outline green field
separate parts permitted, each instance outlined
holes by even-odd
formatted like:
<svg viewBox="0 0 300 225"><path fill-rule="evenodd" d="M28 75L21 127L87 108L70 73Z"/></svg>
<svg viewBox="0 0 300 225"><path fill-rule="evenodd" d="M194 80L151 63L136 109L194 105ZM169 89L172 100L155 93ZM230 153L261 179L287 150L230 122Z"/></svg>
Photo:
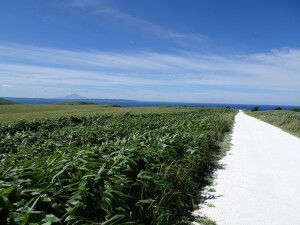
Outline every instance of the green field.
<svg viewBox="0 0 300 225"><path fill-rule="evenodd" d="M192 220L191 213L199 200L199 191L207 184L208 180L220 157L219 145L225 133L230 131L236 111L228 109L189 109L151 108L150 110L169 113L145 113L148 109L122 109L115 114L107 114L87 116L69 116L52 119L21 121L0 124L0 209L0 224L42 224L47 225L54 224L158 224L162 225L175 224L187 224ZM51 106L57 114L49 114L56 116L65 111L56 112L55 106ZM89 108L84 108L83 114L91 112ZM26 107L22 109L32 113L33 105L29 111ZM42 115L38 106L37 115ZM49 113L49 107L45 107L45 111Z"/></svg>
<svg viewBox="0 0 300 225"><path fill-rule="evenodd" d="M247 114L248 114L264 121L279 127L288 132L299 137L300 137L300 114L299 112L289 111L274 110L270 111L265 111L251 112L247 112Z"/></svg>
<svg viewBox="0 0 300 225"><path fill-rule="evenodd" d="M21 120L22 119L40 119L58 117L62 116L79 115L111 114L134 113L140 114L141 113L163 113L178 112L195 110L195 108L187 108L183 107L179 108L173 107L134 107L130 108L126 107L116 107L96 105L64 105L55 104L51 105L0 105L0 122Z"/></svg>

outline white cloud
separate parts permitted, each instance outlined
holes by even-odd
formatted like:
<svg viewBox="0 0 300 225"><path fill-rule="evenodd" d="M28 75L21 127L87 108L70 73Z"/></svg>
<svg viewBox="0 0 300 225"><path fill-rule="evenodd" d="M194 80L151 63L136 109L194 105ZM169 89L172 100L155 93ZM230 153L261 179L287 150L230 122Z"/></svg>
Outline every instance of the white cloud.
<svg viewBox="0 0 300 225"><path fill-rule="evenodd" d="M169 36L172 38L184 39L198 41L202 41L206 38L203 35L199 34L189 34L177 33L171 30L169 30Z"/></svg>
<svg viewBox="0 0 300 225"><path fill-rule="evenodd" d="M137 29L144 32L155 36L161 38L166 39L170 39L175 41L181 39L181 40L192 41L202 41L206 39L203 35L199 34L187 34L175 32L174 31L169 29L169 30L148 21L138 17L132 15L111 6L107 7L102 5L98 10L94 11L94 14L97 14L101 16L105 16L109 18L111 20L113 20L120 24L120 23L125 25L125 27L132 29Z"/></svg>
<svg viewBox="0 0 300 225"><path fill-rule="evenodd" d="M68 4L73 6L82 7L95 3L95 0L70 0Z"/></svg>
<svg viewBox="0 0 300 225"><path fill-rule="evenodd" d="M6 84L2 84L1 87L5 88L9 88L13 87L13 86Z"/></svg>
<svg viewBox="0 0 300 225"><path fill-rule="evenodd" d="M281 101L293 102L300 101L300 49L289 49L285 48L264 53L237 55L209 55L186 52L179 52L171 54L144 51L130 52L73 51L18 45L0 45L0 80L5 80L6 85L29 87L58 88L75 88L91 91L105 88L116 94L132 96L131 92L139 90L148 90L137 94L140 100L152 98L170 100L191 98L191 101L200 101L199 92L204 96L212 96L206 99L213 99L218 100L217 94L211 95L213 90L229 98L236 99L240 97L242 102L255 96L260 100L260 95L268 103L272 97ZM181 90L184 92L179 96L176 90ZM191 89L195 95L189 95ZM112 91L122 89L122 92ZM242 99L244 95L246 99Z"/></svg>
<svg viewBox="0 0 300 225"><path fill-rule="evenodd" d="M159 26L153 23L147 21L141 18L137 17L115 8L109 7L104 7L95 11L94 10L94 14L97 14L101 16L107 17L110 21L114 21L118 23L118 24L122 24L128 29L137 29L151 35L161 38L169 38L170 36L166 30Z"/></svg>

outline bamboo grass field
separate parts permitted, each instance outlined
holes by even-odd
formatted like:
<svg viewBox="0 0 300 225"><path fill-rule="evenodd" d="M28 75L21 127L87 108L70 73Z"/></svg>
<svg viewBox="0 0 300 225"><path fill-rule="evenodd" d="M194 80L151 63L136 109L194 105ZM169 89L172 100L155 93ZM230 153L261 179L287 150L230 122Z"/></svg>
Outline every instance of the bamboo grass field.
<svg viewBox="0 0 300 225"><path fill-rule="evenodd" d="M192 111L196 108L180 107L118 107L107 105L67 105L55 104L33 105L25 105L17 104L15 105L4 105L0 106L0 122L11 121L15 121L23 119L27 120L50 118L58 117L62 116L81 115L109 114L113 114L136 113L138 114L143 113L168 113L177 112Z"/></svg>
<svg viewBox="0 0 300 225"><path fill-rule="evenodd" d="M1 207L0 224L138 224L189 224L193 219L191 213L199 200L199 194L202 188L207 184L221 154L219 145L225 133L231 130L236 110L226 109L173 109L171 113L168 108L155 109L152 113L141 113L143 109L137 109L121 114L103 114L84 116L68 116L35 120L21 120L13 122L3 122L0 126L1 143L0 148L1 157L0 164L0 203ZM157 113L159 110L166 113Z"/></svg>

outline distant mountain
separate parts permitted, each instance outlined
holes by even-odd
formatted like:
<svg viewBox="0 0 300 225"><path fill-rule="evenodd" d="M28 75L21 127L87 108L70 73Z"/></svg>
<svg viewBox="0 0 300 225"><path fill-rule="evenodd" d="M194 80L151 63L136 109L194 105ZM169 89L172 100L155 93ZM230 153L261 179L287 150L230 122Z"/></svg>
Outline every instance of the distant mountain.
<svg viewBox="0 0 300 225"><path fill-rule="evenodd" d="M75 100L82 99L88 99L88 98L78 95L73 93L73 94L58 98L61 99L77 99Z"/></svg>

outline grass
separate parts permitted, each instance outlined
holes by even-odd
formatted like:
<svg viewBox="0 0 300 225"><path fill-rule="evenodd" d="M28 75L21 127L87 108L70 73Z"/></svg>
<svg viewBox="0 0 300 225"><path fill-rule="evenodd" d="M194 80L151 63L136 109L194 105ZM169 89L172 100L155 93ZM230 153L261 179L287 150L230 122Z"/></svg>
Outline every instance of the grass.
<svg viewBox="0 0 300 225"><path fill-rule="evenodd" d="M228 132L226 133L225 133L223 138L221 142L219 143L220 149L221 150L220 153L220 159L226 156L227 152L231 149L232 132Z"/></svg>
<svg viewBox="0 0 300 225"><path fill-rule="evenodd" d="M213 188L211 187L206 190L209 192L213 192L217 191Z"/></svg>
<svg viewBox="0 0 300 225"><path fill-rule="evenodd" d="M226 132L231 129L236 111L227 109L197 109L186 111L182 111L175 108L165 109L169 113L143 113L137 114L125 113L85 116L69 116L52 119L20 121L0 124L0 153L1 157L0 164L0 224L137 224L145 224L170 225L189 224L192 218L190 213L198 202L199 191L207 184L207 179L217 165L220 152L218 145ZM207 220L205 224L214 224Z"/></svg>
<svg viewBox="0 0 300 225"><path fill-rule="evenodd" d="M147 113L162 113L183 112L197 110L196 108L189 108L181 107L183 108L169 107L140 107L130 108L110 106L94 105L58 105L54 104L52 105L6 105L0 106L0 122L11 121L15 121L23 119L28 120L33 119L56 118L54 117L77 115L84 115L107 114L115 114L134 113L138 114Z"/></svg>
<svg viewBox="0 0 300 225"><path fill-rule="evenodd" d="M206 217L200 217L196 218L195 222L196 222L200 225L216 225L216 222Z"/></svg>
<svg viewBox="0 0 300 225"><path fill-rule="evenodd" d="M10 105L17 104L13 102L2 98L0 98L0 105Z"/></svg>
<svg viewBox="0 0 300 225"><path fill-rule="evenodd" d="M300 112L290 111L273 110L271 111L250 112L247 112L248 115L253 116L264 121L281 128L282 129L296 136L300 137Z"/></svg>

